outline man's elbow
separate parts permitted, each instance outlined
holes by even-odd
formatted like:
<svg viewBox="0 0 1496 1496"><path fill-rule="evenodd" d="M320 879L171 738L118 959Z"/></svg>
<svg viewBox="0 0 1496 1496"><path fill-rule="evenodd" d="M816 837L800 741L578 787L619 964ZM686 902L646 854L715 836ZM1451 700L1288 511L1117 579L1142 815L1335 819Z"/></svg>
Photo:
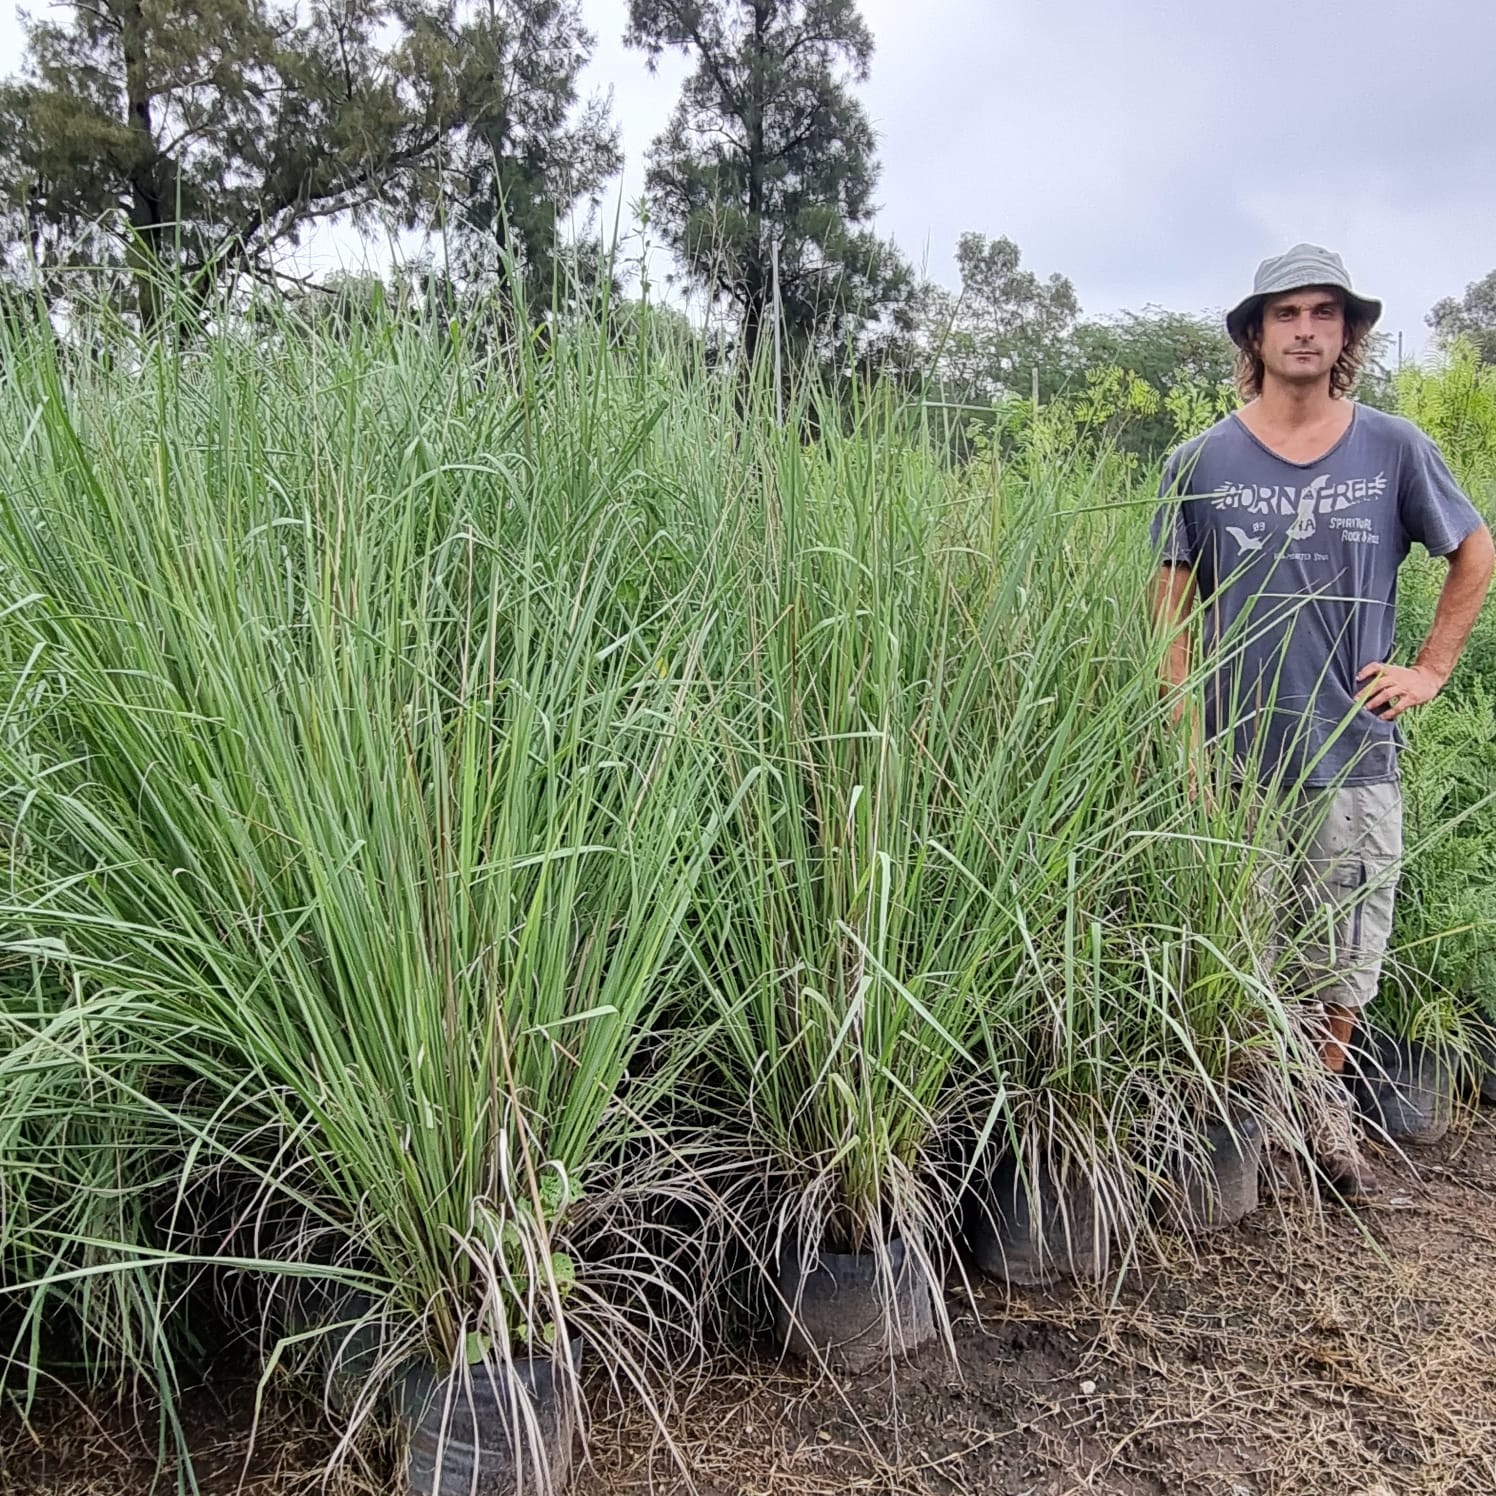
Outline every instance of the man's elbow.
<svg viewBox="0 0 1496 1496"><path fill-rule="evenodd" d="M1477 585L1489 585L1496 566L1496 548L1489 525L1483 523L1448 554L1450 565Z"/></svg>

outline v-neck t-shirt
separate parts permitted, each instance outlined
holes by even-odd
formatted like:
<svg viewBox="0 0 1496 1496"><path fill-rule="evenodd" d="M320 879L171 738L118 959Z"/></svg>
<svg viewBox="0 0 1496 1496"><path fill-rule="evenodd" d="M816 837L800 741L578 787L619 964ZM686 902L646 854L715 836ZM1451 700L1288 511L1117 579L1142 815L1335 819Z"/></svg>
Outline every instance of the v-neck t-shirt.
<svg viewBox="0 0 1496 1496"><path fill-rule="evenodd" d="M1398 569L1415 541L1437 556L1452 551L1483 522L1448 470L1434 443L1409 421L1357 404L1345 433L1323 456L1300 464L1272 452L1234 413L1175 451L1166 462L1152 535L1163 562L1190 566L1204 610L1204 649L1215 662L1205 689L1206 732L1212 741L1230 746L1238 773L1319 786L1396 780L1400 731L1359 705L1357 674L1368 663L1389 661L1393 652Z"/></svg>

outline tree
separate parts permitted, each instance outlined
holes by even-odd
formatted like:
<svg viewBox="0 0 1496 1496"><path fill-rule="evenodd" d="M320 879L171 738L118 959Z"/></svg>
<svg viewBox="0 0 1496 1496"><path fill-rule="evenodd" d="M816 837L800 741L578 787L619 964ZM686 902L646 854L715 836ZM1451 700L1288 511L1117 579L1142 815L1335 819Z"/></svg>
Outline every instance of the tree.
<svg viewBox="0 0 1496 1496"><path fill-rule="evenodd" d="M618 134L605 99L592 98L576 116L579 78L596 38L583 27L577 0L494 0L472 27L500 74L501 87L464 130L455 150L454 212L449 222L459 274L470 283L502 276L506 256L523 268L532 312L549 303L558 268L586 276L599 268L600 247L594 242L562 246L562 215L581 200L596 201L603 185L622 165Z"/></svg>
<svg viewBox="0 0 1496 1496"><path fill-rule="evenodd" d="M988 405L1005 395L1028 395L1035 370L1040 372L1041 397L1057 392L1070 376L1065 342L1079 309L1073 283L1056 272L1044 280L1021 266L1021 251L1012 239L971 232L961 235L956 251L961 283L957 296L932 284L922 288L920 317L929 366L945 400L959 404Z"/></svg>
<svg viewBox="0 0 1496 1496"><path fill-rule="evenodd" d="M558 153L549 137L574 96L554 97L573 83L588 41L570 0L488 0L474 11L458 10L458 0L342 0L281 11L264 0L168 0L158 7L139 0L72 0L63 22L26 20L26 67L21 79L0 85L0 254L10 265L103 266L117 294L132 274L144 323L161 316L160 284L175 276L197 298L230 273L273 277L277 257L319 219L344 215L361 229L381 220L407 228L429 221L454 152L470 170L483 154L500 180L523 185L519 233L540 241L554 221L535 207L549 187L558 202L590 185L589 167L569 176L555 168L561 154L585 154L580 138ZM607 166L605 122L592 115L580 127L594 169ZM539 61L524 51L542 41Z"/></svg>
<svg viewBox="0 0 1496 1496"><path fill-rule="evenodd" d="M1434 306L1426 319L1441 347L1447 349L1458 339L1466 340L1485 364L1496 364L1496 269L1482 279L1469 284L1462 299L1445 298Z"/></svg>
<svg viewBox="0 0 1496 1496"><path fill-rule="evenodd" d="M1132 420L1119 434L1119 445L1149 457L1160 455L1178 439L1168 399L1171 391L1183 388L1209 393L1233 381L1236 350L1219 318L1171 311L1150 304L1141 311L1126 311L1113 318L1079 323L1072 333L1069 365L1079 375L1114 367L1142 379L1159 395L1159 409L1153 414Z"/></svg>
<svg viewBox="0 0 1496 1496"><path fill-rule="evenodd" d="M848 84L866 80L874 42L852 0L631 0L627 43L645 52L652 65L667 48L677 48L697 59L671 120L651 149L646 184L662 236L695 282L737 309L741 351L751 363L772 314L774 245L778 243L781 321L792 355L835 356L854 332L867 328L909 296L910 274L901 256L868 227L874 212L872 194L877 175L872 126Z"/></svg>

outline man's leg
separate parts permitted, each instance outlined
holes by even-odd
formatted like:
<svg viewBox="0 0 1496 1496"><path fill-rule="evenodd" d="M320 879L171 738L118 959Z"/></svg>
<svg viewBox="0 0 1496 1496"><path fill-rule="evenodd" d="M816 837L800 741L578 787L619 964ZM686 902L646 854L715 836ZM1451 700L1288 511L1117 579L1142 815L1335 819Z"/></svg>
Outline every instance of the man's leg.
<svg viewBox="0 0 1496 1496"><path fill-rule="evenodd" d="M1324 1021L1320 1052L1331 1073L1342 1074L1363 1010L1375 997L1392 926L1396 882L1402 851L1402 810L1400 785L1395 783L1349 786L1315 797L1314 814L1305 839L1298 891L1306 919L1303 972L1308 986L1323 1005ZM1315 1143L1321 1167L1332 1184L1349 1196L1375 1192L1375 1177L1359 1148L1348 1102L1344 1111Z"/></svg>
<svg viewBox="0 0 1496 1496"><path fill-rule="evenodd" d="M1343 1073L1358 1020L1358 1010L1334 1004L1325 1004L1325 1034L1320 1047L1321 1056L1332 1073L1339 1075Z"/></svg>

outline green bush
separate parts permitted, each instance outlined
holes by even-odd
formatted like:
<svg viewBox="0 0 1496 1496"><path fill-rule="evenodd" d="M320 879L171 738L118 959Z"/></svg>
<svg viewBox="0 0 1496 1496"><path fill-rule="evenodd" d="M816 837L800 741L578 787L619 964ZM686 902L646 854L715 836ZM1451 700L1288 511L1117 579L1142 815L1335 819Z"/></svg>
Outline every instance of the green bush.
<svg viewBox="0 0 1496 1496"><path fill-rule="evenodd" d="M1443 1035L1458 1032L1461 1014L1475 1009L1496 1020L1496 799L1496 605L1488 598L1454 675L1438 699L1402 720L1408 745L1402 759L1408 853L1400 886L1393 943L1395 952L1375 1011L1380 1022L1397 1033ZM1496 516L1496 369L1482 365L1469 345L1457 343L1444 363L1429 369L1411 365L1398 373L1399 412L1417 423L1438 443L1451 470L1489 520ZM1400 578L1398 658L1411 661L1430 629L1448 563L1419 551L1406 562Z"/></svg>
<svg viewBox="0 0 1496 1496"><path fill-rule="evenodd" d="M1397 1033L1446 1032L1460 1011L1473 1008L1496 1020L1496 699L1478 679L1456 694L1435 699L1407 722L1408 747L1402 759L1407 857L1400 886L1392 945L1395 953L1378 999L1377 1016Z"/></svg>

